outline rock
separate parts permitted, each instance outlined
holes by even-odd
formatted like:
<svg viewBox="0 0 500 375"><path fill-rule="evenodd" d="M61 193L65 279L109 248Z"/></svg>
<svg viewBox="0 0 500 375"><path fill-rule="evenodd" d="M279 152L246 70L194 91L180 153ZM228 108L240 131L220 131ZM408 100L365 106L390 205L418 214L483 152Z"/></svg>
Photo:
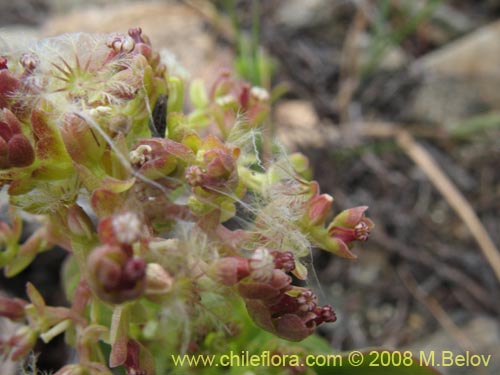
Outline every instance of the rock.
<svg viewBox="0 0 500 375"><path fill-rule="evenodd" d="M320 124L319 119L311 102L304 100L288 100L277 104L274 113L274 121L277 131L277 138L291 151L324 146L329 140L338 138L337 130L331 126L324 126Z"/></svg>
<svg viewBox="0 0 500 375"><path fill-rule="evenodd" d="M282 3L276 14L276 20L278 24L282 24L291 29L300 29L314 25L325 23L329 20L334 9L337 5L335 1L325 0L309 0L305 1L301 0L288 0Z"/></svg>
<svg viewBox="0 0 500 375"><path fill-rule="evenodd" d="M421 58L416 64L416 66L428 73L432 74L459 77L486 77L500 79L500 43L497 42L500 38L500 20L490 25L484 27L444 47Z"/></svg>
<svg viewBox="0 0 500 375"><path fill-rule="evenodd" d="M441 123L449 127L467 118L476 116L489 111L500 109L500 92L498 88L500 81L500 29L500 21L482 28L465 37L423 57L415 62L412 71L423 75L424 79L416 95L413 105L409 110L419 121Z"/></svg>
<svg viewBox="0 0 500 375"><path fill-rule="evenodd" d="M479 355L487 356L491 354L491 359L487 368L481 373L479 368L477 374L496 374L500 373L500 324L498 320L485 316L476 317L460 328L463 334L473 346L470 350ZM427 355L431 352L435 352L436 363L441 363L441 351L451 351L455 356L464 354L465 350L459 346L455 340L448 335L447 331L442 329L424 339L411 345L408 349L412 351L418 357L420 351L424 351ZM438 369L445 375L468 375L474 373L474 367L459 367L455 366L449 367L442 366Z"/></svg>

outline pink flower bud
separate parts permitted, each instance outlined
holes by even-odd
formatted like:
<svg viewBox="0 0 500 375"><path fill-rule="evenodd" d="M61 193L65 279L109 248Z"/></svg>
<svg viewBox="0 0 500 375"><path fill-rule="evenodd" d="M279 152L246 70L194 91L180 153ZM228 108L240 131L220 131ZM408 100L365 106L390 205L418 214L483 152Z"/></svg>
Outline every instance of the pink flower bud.
<svg viewBox="0 0 500 375"><path fill-rule="evenodd" d="M121 34L114 34L109 37L106 43L107 46L112 49L117 53L130 52L134 49L135 45L135 41L132 37Z"/></svg>
<svg viewBox="0 0 500 375"><path fill-rule="evenodd" d="M321 225L324 223L331 210L333 199L330 195L326 194L322 194L312 198L309 203L308 210L308 217L309 221L308 224L312 226Z"/></svg>
<svg viewBox="0 0 500 375"><path fill-rule="evenodd" d="M16 332L14 336L7 341L7 345L10 349L10 355L12 360L16 361L24 357L31 351L32 351L38 337L37 332L31 328L27 326L23 326Z"/></svg>
<svg viewBox="0 0 500 375"><path fill-rule="evenodd" d="M160 297L165 294L169 292L174 281L171 275L160 265L156 263L148 263L146 270L146 287L145 294L147 298L155 302Z"/></svg>
<svg viewBox="0 0 500 375"><path fill-rule="evenodd" d="M249 276L250 272L249 265L249 260L245 258L237 257L225 257L217 260L212 264L209 271L209 275L216 280L224 284L229 286L234 285L243 279Z"/></svg>
<svg viewBox="0 0 500 375"><path fill-rule="evenodd" d="M365 218L365 211L369 208L366 206L360 206L345 210L338 214L333 220L330 226L334 226L350 228L354 228L361 220Z"/></svg>
<svg viewBox="0 0 500 375"><path fill-rule="evenodd" d="M296 266L293 253L289 251L282 252L282 251L275 250L270 253L273 255L274 259L275 268L281 270L285 272L290 272L294 270L295 270Z"/></svg>
<svg viewBox="0 0 500 375"><path fill-rule="evenodd" d="M27 302L17 298L11 298L5 297L0 295L0 316L5 317L11 320L21 320L25 317L25 313L24 308L26 306Z"/></svg>

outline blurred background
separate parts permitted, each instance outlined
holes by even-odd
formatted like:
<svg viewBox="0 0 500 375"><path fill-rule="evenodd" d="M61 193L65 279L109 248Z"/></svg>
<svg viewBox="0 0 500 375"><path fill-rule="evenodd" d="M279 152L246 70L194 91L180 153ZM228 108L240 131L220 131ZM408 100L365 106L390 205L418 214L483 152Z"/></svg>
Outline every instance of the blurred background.
<svg viewBox="0 0 500 375"><path fill-rule="evenodd" d="M440 368L447 374L500 374L500 259L498 253L500 231L500 0L219 0L152 1L58 0L0 0L0 49L16 47L19 42L66 32L125 32L130 26L141 26L157 49L164 49L164 55L184 68L177 68L188 77L205 79L208 85L222 68L229 68L252 83L269 89L277 100L268 127L270 134L277 135L289 151L300 151L309 157L311 166L323 192L333 195L338 210L357 205L370 205L368 215L377 224L371 239L356 250L359 260L352 261L314 252L313 257L321 303L332 303L339 318L338 322L320 330L336 351L375 346L415 350L451 350L456 354L468 351L493 356L489 368ZM49 304L59 304L64 297L58 286L58 267L65 254L57 251L43 254L19 278L0 281L1 288L22 296L25 280L33 280L43 291ZM51 349L41 347L40 366L47 369L57 369L67 358L62 345Z"/></svg>

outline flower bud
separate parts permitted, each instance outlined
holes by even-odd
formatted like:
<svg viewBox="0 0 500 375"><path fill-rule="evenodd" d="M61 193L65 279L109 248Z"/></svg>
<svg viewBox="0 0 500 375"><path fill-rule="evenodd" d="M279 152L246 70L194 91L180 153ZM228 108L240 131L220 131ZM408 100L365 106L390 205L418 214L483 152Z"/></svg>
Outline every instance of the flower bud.
<svg viewBox="0 0 500 375"><path fill-rule="evenodd" d="M265 89L261 87L255 86L250 89L250 95L253 100L260 102L265 102L269 101L270 97L269 92Z"/></svg>
<svg viewBox="0 0 500 375"><path fill-rule="evenodd" d="M4 108L8 106L12 98L21 86L23 82L11 72L7 69L2 69L0 72L0 108Z"/></svg>
<svg viewBox="0 0 500 375"><path fill-rule="evenodd" d="M333 199L330 195L326 194L322 194L312 198L309 203L308 210L308 225L313 226L319 225L323 225L325 221L331 210Z"/></svg>
<svg viewBox="0 0 500 375"><path fill-rule="evenodd" d="M329 227L337 226L338 227L354 228L361 220L366 219L364 214L368 207L366 206L360 206L345 210L338 214L333 220Z"/></svg>
<svg viewBox="0 0 500 375"><path fill-rule="evenodd" d="M117 53L121 53L125 52L126 53L130 52L134 49L135 45L135 41L132 37L121 34L114 34L109 37L106 43L107 46Z"/></svg>
<svg viewBox="0 0 500 375"><path fill-rule="evenodd" d="M35 158L35 152L33 147L26 137L21 134L16 134L7 142L8 148L8 161L12 167L25 167L30 165L34 162Z"/></svg>
<svg viewBox="0 0 500 375"><path fill-rule="evenodd" d="M0 169L5 169L9 168L10 164L8 158L8 145L6 141L1 137L0 138Z"/></svg>
<svg viewBox="0 0 500 375"><path fill-rule="evenodd" d="M128 253L118 246L106 244L98 247L92 251L88 259L87 264L90 274L89 283L92 288L99 297L104 300L113 303L121 303L125 301L135 299L141 296L145 287L146 262L139 258L131 258Z"/></svg>
<svg viewBox="0 0 500 375"><path fill-rule="evenodd" d="M148 263L146 270L146 286L145 293L146 297L154 301L160 296L165 294L169 292L174 280L162 266L156 263Z"/></svg>
<svg viewBox="0 0 500 375"><path fill-rule="evenodd" d="M296 269L296 264L294 258L293 252L287 251L284 252L282 251L275 250L270 253L273 255L274 259L275 268L281 270L285 272L290 272Z"/></svg>
<svg viewBox="0 0 500 375"><path fill-rule="evenodd" d="M21 64L26 71L30 73L34 71L38 65L39 64L39 60L38 59L34 54L30 53L24 53L21 55L20 62Z"/></svg>
<svg viewBox="0 0 500 375"><path fill-rule="evenodd" d="M7 65L8 61L7 58L4 56L0 56L0 70L8 69L8 63Z"/></svg>
<svg viewBox="0 0 500 375"><path fill-rule="evenodd" d="M126 288L132 287L137 281L143 279L146 274L146 264L143 259L134 257L134 258L128 260L123 269L123 273L121 282L123 287Z"/></svg>
<svg viewBox="0 0 500 375"><path fill-rule="evenodd" d="M25 307L27 303L21 299L15 298L10 298L0 295L0 316L7 318L11 320L22 320L25 315L24 307Z"/></svg>
<svg viewBox="0 0 500 375"><path fill-rule="evenodd" d="M283 291L289 288L292 278L282 271L274 269L270 282L246 281L246 280L238 284L238 290L241 296L246 299L274 300L280 296Z"/></svg>
<svg viewBox="0 0 500 375"><path fill-rule="evenodd" d="M209 271L209 275L216 280L224 284L229 286L234 285L243 279L250 275L249 260L245 258L237 257L225 257L217 260L212 264Z"/></svg>

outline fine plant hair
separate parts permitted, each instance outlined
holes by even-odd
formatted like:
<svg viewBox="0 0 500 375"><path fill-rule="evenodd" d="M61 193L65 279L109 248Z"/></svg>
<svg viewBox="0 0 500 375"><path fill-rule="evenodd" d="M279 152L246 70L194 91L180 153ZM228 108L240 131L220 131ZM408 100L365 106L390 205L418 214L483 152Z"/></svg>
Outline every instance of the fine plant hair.
<svg viewBox="0 0 500 375"><path fill-rule="evenodd" d="M302 155L289 155L279 141L270 139L264 123L272 107L268 90L245 82L224 71L210 85L195 79L189 84L174 74L184 70L166 66L140 28L131 28L127 34L66 34L0 54L0 184L8 186L10 223L0 222L0 240L6 250L0 252L0 266L8 277L15 276L30 264L37 254L58 245L69 252L62 270L63 285L70 307L47 306L36 285L26 284L27 300L0 297L0 316L20 322L21 328L11 337L0 340L0 353L18 362L31 353L38 337L47 343L62 332L77 355L74 363L65 364L55 375L106 374L119 367L131 375L163 374L178 370L169 354L220 353L257 346L280 352L308 349L307 341L320 325L337 321L333 307L323 303L310 286L320 287L312 262L312 248L317 248L354 260L353 244L367 240L374 223L365 216L366 206L355 207L333 215L331 195L321 194L318 183L308 179L307 159ZM23 213L43 215L40 227L23 243L19 243ZM24 371L36 374L35 360ZM184 104L186 86L189 90L190 105ZM203 373L203 368L188 370Z"/></svg>

